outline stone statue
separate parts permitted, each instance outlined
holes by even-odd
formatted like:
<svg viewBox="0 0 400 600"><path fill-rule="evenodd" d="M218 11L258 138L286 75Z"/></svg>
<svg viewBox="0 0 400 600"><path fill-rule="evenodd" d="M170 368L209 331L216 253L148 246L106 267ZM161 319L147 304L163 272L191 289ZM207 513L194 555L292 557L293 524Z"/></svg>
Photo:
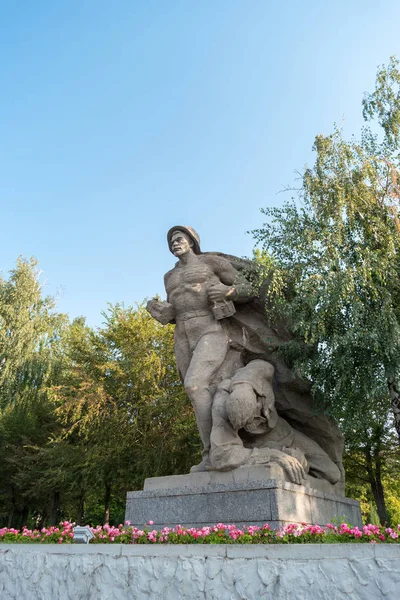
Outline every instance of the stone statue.
<svg viewBox="0 0 400 600"><path fill-rule="evenodd" d="M343 443L340 431L326 416L313 411L310 386L287 366L277 349L291 337L283 326L272 328L267 322L263 289L255 296L248 278L250 262L220 253L201 252L199 235L192 227L175 225L167 234L169 249L178 260L173 269L165 275L166 302L155 299L148 301L147 311L162 324L175 323L175 352L178 369L187 394L192 403L203 447L202 461L191 468L191 472L212 470L223 471L243 466L276 463L281 466L288 481L300 483L307 475L343 485L344 473L341 460Z"/></svg>
<svg viewBox="0 0 400 600"><path fill-rule="evenodd" d="M218 386L213 400L210 460L215 470L228 470L244 465L267 464L275 461L285 470L293 482L300 483L307 473L316 477L326 479L334 485L341 479L341 471L324 450L313 440L295 429L284 419L278 415L275 405L275 397L273 391L273 381L274 369L271 364L263 360L256 359L249 362L245 367L238 369L232 378L222 381ZM288 459L289 454L294 460Z"/></svg>

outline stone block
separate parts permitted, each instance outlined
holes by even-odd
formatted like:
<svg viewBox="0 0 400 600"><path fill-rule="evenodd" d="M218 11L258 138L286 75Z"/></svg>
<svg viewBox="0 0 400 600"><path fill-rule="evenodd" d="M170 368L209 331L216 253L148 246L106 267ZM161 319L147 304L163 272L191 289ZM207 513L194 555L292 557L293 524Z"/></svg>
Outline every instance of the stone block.
<svg viewBox="0 0 400 600"><path fill-rule="evenodd" d="M353 525L361 526L361 514L358 502L333 493L336 487L322 481L324 490L308 487L319 481L310 477L302 486L284 481L283 473L279 466L273 464L269 470L264 467L247 467L224 473L210 472L146 479L143 491L128 492L125 519L135 526L143 528L151 519L157 529L167 526L172 527L178 525L199 527L216 524L220 522L245 525L269 523L275 529L289 523L304 523L325 525L333 520L349 522Z"/></svg>
<svg viewBox="0 0 400 600"><path fill-rule="evenodd" d="M311 499L310 494L304 493L305 488L298 490L292 490L281 487L275 487L273 493L273 516L274 520L288 522L299 523L304 522L309 523L313 522L310 503ZM303 486L295 486L299 488Z"/></svg>

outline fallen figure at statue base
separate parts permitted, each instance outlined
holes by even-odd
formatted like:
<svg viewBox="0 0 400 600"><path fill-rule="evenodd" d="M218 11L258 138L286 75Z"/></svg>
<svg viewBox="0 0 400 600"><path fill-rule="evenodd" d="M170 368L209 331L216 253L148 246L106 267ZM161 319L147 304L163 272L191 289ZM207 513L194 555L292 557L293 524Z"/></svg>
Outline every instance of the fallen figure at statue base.
<svg viewBox="0 0 400 600"><path fill-rule="evenodd" d="M225 471L246 466L276 463L282 467L289 481L299 484L306 479L306 475L328 480L331 484L335 484L341 480L341 473L338 467L321 447L313 440L294 428L276 412L273 385L274 367L267 361L256 359L236 371L232 378L223 380L218 386L213 400L210 463L210 470Z"/></svg>

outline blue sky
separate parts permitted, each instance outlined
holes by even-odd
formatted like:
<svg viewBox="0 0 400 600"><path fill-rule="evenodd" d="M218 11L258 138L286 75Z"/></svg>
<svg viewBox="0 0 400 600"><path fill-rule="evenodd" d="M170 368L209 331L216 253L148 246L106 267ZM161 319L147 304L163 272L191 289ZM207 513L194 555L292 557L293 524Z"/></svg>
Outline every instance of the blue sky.
<svg viewBox="0 0 400 600"><path fill-rule="evenodd" d="M346 134L358 133L362 124L361 103L363 92L373 90L377 66L400 54L400 2L394 0L273 2L264 0L71 0L0 0L0 197L2 221L0 269L5 276L19 255L37 257L45 275L47 294L59 293L58 308L72 317L85 314L90 325L100 325L108 302L130 305L163 291L163 275L175 262L166 245L165 234L173 224L190 224L200 232L203 249L223 251L241 256L252 254L253 240L246 232L264 223L259 208L283 203L285 195L278 192L295 181L297 171L313 161L311 149L316 133L329 133L344 115Z"/></svg>

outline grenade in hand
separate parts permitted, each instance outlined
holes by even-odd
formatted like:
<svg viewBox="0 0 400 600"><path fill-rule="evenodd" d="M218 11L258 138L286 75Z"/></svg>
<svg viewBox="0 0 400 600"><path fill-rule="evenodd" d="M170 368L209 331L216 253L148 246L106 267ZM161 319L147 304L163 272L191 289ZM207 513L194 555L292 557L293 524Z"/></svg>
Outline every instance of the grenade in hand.
<svg viewBox="0 0 400 600"><path fill-rule="evenodd" d="M220 320L231 316L235 314L236 310L233 302L229 300L221 300L223 301L214 302L212 306L212 311L214 316L216 320Z"/></svg>

